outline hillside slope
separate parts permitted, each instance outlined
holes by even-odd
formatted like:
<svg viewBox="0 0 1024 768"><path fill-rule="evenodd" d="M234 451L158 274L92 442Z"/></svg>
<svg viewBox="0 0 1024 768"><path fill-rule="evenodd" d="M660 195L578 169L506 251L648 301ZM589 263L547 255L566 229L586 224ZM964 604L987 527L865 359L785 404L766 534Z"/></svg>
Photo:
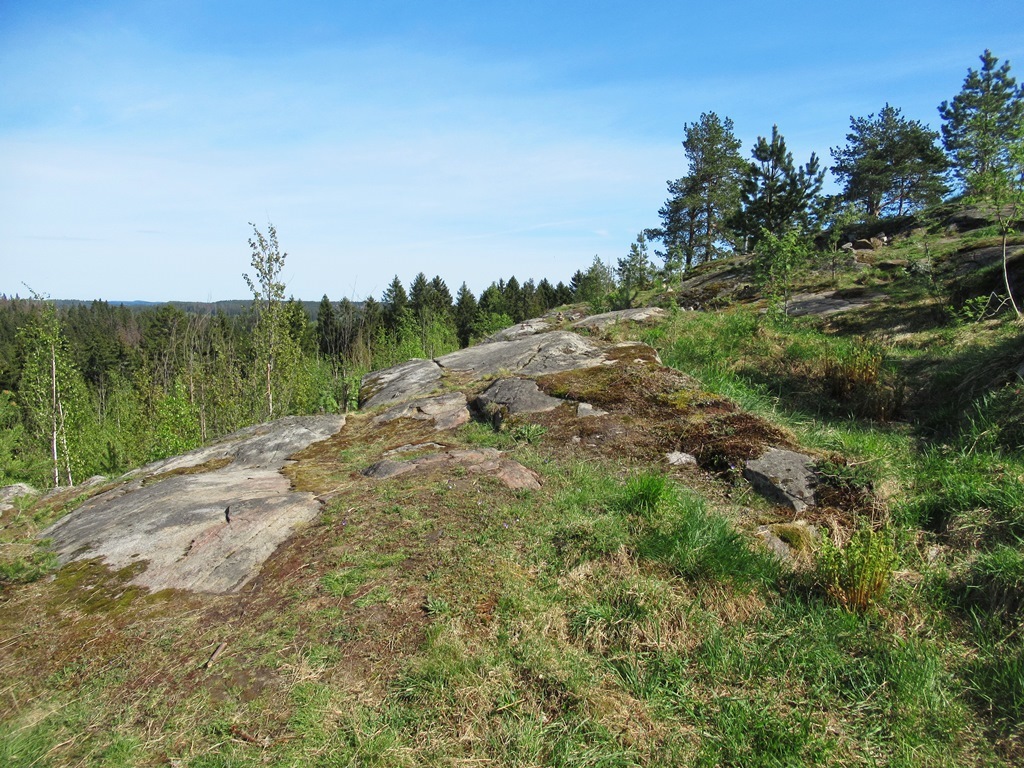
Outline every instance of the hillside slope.
<svg viewBox="0 0 1024 768"><path fill-rule="evenodd" d="M1021 329L969 300L987 287L986 267L957 273L990 243L918 234L854 255L834 285L828 267L807 272L795 288L818 311L796 320L766 315L743 258L709 264L657 302L700 309L590 319L570 310L510 329L483 346L375 374L364 380L363 409L283 465L292 492L317 498L323 509L268 556L255 576L236 587L150 590L141 563L113 570L99 560L95 538L62 545L64 565L43 578L9 577L0 600L0 763L7 765L878 765L1013 765L1024 755L1024 672L1019 595L1024 587L1024 469L1018 365L1024 363ZM185 460L81 492L83 497L22 498L4 517L6 560L45 573L54 565L29 537L54 520L80 518L136 491L218 472L225 466L200 455ZM794 457L799 477L757 463L775 451ZM852 299L841 313L820 301Z"/></svg>

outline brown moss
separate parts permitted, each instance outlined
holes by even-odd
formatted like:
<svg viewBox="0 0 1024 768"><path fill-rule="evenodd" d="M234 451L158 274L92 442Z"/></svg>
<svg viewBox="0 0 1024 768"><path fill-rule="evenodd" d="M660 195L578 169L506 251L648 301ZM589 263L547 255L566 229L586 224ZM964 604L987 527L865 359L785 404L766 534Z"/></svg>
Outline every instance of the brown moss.
<svg viewBox="0 0 1024 768"><path fill-rule="evenodd" d="M143 486L151 485L171 477L183 475L191 475L202 474L219 470L229 465L233 462L233 458L229 457L222 457L213 459L191 466L177 468L146 477L142 481Z"/></svg>

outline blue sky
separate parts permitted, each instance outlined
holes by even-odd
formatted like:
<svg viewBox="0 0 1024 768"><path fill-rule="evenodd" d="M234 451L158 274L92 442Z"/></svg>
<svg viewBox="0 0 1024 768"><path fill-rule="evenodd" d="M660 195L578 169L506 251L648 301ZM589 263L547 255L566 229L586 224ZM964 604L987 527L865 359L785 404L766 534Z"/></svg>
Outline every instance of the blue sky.
<svg viewBox="0 0 1024 768"><path fill-rule="evenodd" d="M815 151L827 165L830 147L842 145L851 117L876 112L887 102L938 129L937 104L954 96L986 47L1024 76L1024 49L1019 0L1011 2L639 2L264 2L0 0L0 293L27 295L26 286L55 298L126 300L215 300L247 296L241 274L249 270L249 223L274 223L287 256L288 292L303 299L379 296L396 273L407 285L418 271L443 277L454 291L463 280L477 293L498 277L566 279L597 256L614 263L643 228L656 225L667 179L684 175L683 126L707 110L732 118L744 152L776 122L799 163Z"/></svg>

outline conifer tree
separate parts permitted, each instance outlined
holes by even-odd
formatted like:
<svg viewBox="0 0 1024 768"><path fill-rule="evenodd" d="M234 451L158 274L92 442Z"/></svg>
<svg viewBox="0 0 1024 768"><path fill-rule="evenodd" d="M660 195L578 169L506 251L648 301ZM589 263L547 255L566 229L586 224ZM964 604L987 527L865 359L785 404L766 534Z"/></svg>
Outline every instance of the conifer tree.
<svg viewBox="0 0 1024 768"><path fill-rule="evenodd" d="M684 125L684 148L689 170L684 177L668 183L670 197L659 211L663 226L652 233L664 242L665 250L659 254L666 260L666 271L670 274L680 266L690 267L696 263L716 258L729 248L730 233L726 225L739 206L740 182L745 165L739 153L741 142L734 136L732 119L720 119L715 112L702 114L697 122Z"/></svg>
<svg viewBox="0 0 1024 768"><path fill-rule="evenodd" d="M321 355L329 359L335 359L340 353L340 337L337 318L335 314L333 305L326 294L324 294L319 305L316 323L316 333L317 347Z"/></svg>
<svg viewBox="0 0 1024 768"><path fill-rule="evenodd" d="M1003 275L1008 298L1018 318L1024 317L1013 291L1008 270L1008 236L1024 208L1024 89L1017 87L1008 62L997 68L998 59L987 50L981 56L982 68L981 72L969 69L961 91L951 103L943 102L938 109L944 121L942 131L944 144L968 198L990 204L1001 231Z"/></svg>
<svg viewBox="0 0 1024 768"><path fill-rule="evenodd" d="M947 166L946 158L937 144L939 135L920 122L903 119L899 109L886 104L875 117L874 113L864 118L851 117L846 147L830 149L835 164L831 171L844 185L844 199L861 205L868 216L877 217L887 213L900 216L939 201L947 190L943 179Z"/></svg>
<svg viewBox="0 0 1024 768"><path fill-rule="evenodd" d="M464 281L458 291L454 311L456 331L460 347L467 347L471 342L473 331L478 322L480 313L478 303L473 293L468 288Z"/></svg>
<svg viewBox="0 0 1024 768"><path fill-rule="evenodd" d="M398 276L396 275L385 291L382 298L383 322L385 328L392 334L398 334L406 320L408 311L409 299L405 289Z"/></svg>
<svg viewBox="0 0 1024 768"><path fill-rule="evenodd" d="M799 167L794 164L793 157L777 127L773 126L771 140L760 137L752 150L753 161L748 164L741 187L741 211L736 220L738 232L746 239L748 246L754 245L761 237L764 230L779 237L795 226L806 231L810 228L824 180L824 174L816 154L812 153L807 163Z"/></svg>
<svg viewBox="0 0 1024 768"><path fill-rule="evenodd" d="M943 144L951 160L954 172L967 194L978 194L991 173L1000 174L1012 164L1010 153L1013 146L1020 142L1024 123L1024 95L1010 74L1010 65L1008 61L997 67L999 59L986 49L981 56L982 67L980 71L969 69L961 91L951 102L943 101L938 110L943 122L941 129Z"/></svg>
<svg viewBox="0 0 1024 768"><path fill-rule="evenodd" d="M618 260L616 272L618 279L618 292L615 302L618 308L631 308L640 291L648 289L651 285L652 269L648 258L646 238L642 231L631 245L628 253L625 257Z"/></svg>

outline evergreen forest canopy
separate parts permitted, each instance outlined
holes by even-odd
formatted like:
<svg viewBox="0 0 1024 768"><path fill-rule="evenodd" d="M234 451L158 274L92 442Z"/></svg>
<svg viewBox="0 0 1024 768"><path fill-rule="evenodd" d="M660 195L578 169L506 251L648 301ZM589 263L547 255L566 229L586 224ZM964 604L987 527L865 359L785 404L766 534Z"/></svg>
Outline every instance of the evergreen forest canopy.
<svg viewBox="0 0 1024 768"><path fill-rule="evenodd" d="M262 231L253 224L250 273L243 276L253 298L246 313L187 311L179 305L124 307L102 301L61 306L35 293L30 299L0 297L0 486L22 479L43 486L72 485L94 474L113 475L145 462L181 453L236 429L282 415L345 410L356 404L361 374L416 357L433 357L468 345L500 329L571 302L584 302L596 311L628 307L657 282L667 286L695 265L739 252L755 252L754 267L767 297L786 299L791 271L824 250L835 252L844 235L858 224L916 213L950 197L990 210L1002 237L1005 284L1009 307L1021 315L1005 266L1007 238L1024 211L1024 94L1005 63L985 50L979 70L969 69L960 93L939 106L940 132L885 103L876 114L851 118L845 145L831 149L831 171L843 189L837 196L822 194L826 170L814 152L802 165L794 159L777 125L757 140L745 158L731 119L709 112L683 127L687 174L668 183L669 196L659 212L660 226L644 230L614 266L595 256L588 268L577 270L568 284L512 277L494 282L476 297L463 282L454 297L444 279L418 273L406 287L397 275L379 299L331 301L325 294L314 312L288 294L280 275L286 258L272 224Z"/></svg>

